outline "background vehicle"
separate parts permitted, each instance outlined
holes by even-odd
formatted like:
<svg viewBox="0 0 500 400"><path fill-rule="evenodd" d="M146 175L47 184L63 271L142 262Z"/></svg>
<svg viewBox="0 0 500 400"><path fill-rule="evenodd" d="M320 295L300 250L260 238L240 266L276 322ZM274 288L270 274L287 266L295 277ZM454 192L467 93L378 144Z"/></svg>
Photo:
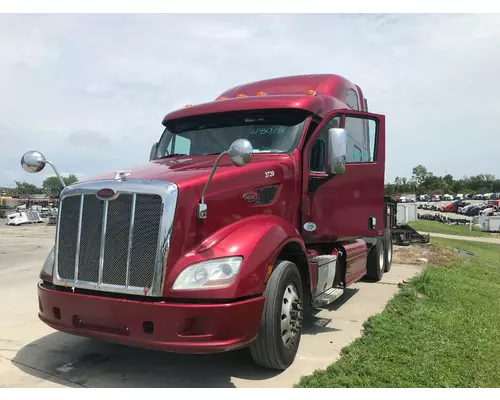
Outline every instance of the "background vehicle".
<svg viewBox="0 0 500 400"><path fill-rule="evenodd" d="M164 131L158 143L153 144L148 164L78 182L64 189L60 196L56 242L43 267L38 288L40 319L50 326L61 331L133 345L187 353L221 352L248 346L256 363L267 368L285 369L293 362L300 343L303 319L313 307L322 307L338 299L346 288L365 276L377 282L392 267L392 242L384 195L385 151L385 116L369 112L361 88L342 77L328 74L286 77L245 84L226 91L213 102L184 108L168 114L163 121ZM21 160L25 171L38 172L49 162L40 152L27 152Z"/></svg>

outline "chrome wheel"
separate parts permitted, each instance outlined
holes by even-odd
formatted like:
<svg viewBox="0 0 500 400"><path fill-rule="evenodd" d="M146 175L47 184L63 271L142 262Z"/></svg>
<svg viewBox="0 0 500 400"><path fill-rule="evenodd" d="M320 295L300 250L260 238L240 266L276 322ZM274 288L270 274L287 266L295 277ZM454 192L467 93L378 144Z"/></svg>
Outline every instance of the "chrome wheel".
<svg viewBox="0 0 500 400"><path fill-rule="evenodd" d="M301 328L301 322L303 318L302 307L301 302L294 284L289 284L285 289L282 301L281 316L281 334L283 342L286 347L293 348L295 339L298 335L297 334Z"/></svg>

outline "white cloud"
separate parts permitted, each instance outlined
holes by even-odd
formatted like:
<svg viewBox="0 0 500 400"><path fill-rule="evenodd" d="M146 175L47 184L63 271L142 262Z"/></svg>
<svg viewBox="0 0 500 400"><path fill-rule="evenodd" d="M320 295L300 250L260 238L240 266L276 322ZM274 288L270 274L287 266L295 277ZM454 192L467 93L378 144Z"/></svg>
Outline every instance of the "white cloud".
<svg viewBox="0 0 500 400"><path fill-rule="evenodd" d="M75 171L88 176L148 161L150 145L162 134L161 120L166 113L184 105L212 100L228 88L254 80L301 73L338 73L360 85L368 99L371 110L387 116L387 177L390 181L397 175L410 175L412 167L421 163L437 174L447 171L457 176L484 172L499 175L496 117L499 113L500 71L500 17L496 15L354 15L348 14L280 15L9 15L0 15L0 141L3 150L0 160L0 186L13 184L15 179L38 183L45 177L27 174L20 168L19 159L26 150L36 148L43 152L63 171Z"/></svg>

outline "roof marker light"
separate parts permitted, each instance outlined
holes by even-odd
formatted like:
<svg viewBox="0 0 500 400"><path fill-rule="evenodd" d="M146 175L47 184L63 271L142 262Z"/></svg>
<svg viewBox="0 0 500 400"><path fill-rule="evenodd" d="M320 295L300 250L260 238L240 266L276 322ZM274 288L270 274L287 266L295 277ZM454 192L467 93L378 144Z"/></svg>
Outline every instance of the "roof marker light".
<svg viewBox="0 0 500 400"><path fill-rule="evenodd" d="M318 94L313 90L311 89L307 91L306 94L309 95L315 96Z"/></svg>
<svg viewBox="0 0 500 400"><path fill-rule="evenodd" d="M241 94L237 94L236 97L236 98L240 98L247 97L246 94L240 93Z"/></svg>
<svg viewBox="0 0 500 400"><path fill-rule="evenodd" d="M260 91L262 92L258 92L257 95L258 96L263 96L267 95L267 93Z"/></svg>
<svg viewBox="0 0 500 400"><path fill-rule="evenodd" d="M187 104L186 106L185 104L185 108L191 107L192 105L191 104Z"/></svg>
<svg viewBox="0 0 500 400"><path fill-rule="evenodd" d="M217 98L218 101L222 100L226 100L228 98L224 96L221 96Z"/></svg>

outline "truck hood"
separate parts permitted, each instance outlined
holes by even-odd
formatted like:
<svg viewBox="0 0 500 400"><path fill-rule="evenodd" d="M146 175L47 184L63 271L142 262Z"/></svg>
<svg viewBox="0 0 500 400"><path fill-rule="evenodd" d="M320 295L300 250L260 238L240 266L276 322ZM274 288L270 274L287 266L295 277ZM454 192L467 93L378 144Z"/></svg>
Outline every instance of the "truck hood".
<svg viewBox="0 0 500 400"><path fill-rule="evenodd" d="M194 156L192 157L180 157L176 158L155 160L148 163L122 169L129 173L127 179L156 180L169 181L179 185L186 183L193 183L200 179L208 177L213 167L217 156ZM275 155L277 154L269 155L254 154L251 161L248 166L241 168L246 171L253 170L252 166L262 168L264 164L271 164L275 165L281 161L289 160L289 155L285 154ZM78 182L84 182L115 179L118 170L96 176L84 178ZM217 171L226 171L240 168L233 165L228 156L222 158Z"/></svg>

